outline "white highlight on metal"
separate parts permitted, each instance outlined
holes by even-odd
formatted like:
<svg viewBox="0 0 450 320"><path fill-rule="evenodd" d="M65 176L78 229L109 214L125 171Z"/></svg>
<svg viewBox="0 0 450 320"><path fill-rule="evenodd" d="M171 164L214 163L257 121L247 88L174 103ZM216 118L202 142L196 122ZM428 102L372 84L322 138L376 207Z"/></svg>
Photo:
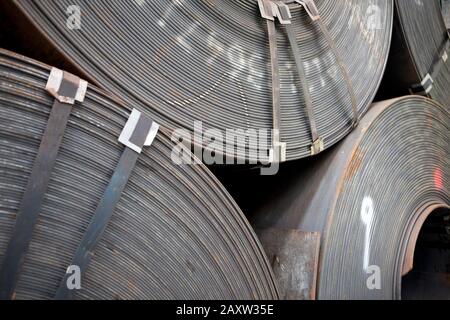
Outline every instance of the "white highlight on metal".
<svg viewBox="0 0 450 320"><path fill-rule="evenodd" d="M380 7L374 4L372 4L367 8L366 12L367 30L380 30L383 28L382 13Z"/></svg>
<svg viewBox="0 0 450 320"><path fill-rule="evenodd" d="M165 27L166 23L166 21L170 20L170 18L178 7L182 6L185 0L173 0L167 7L163 13L162 13L161 17L157 22L160 27Z"/></svg>
<svg viewBox="0 0 450 320"><path fill-rule="evenodd" d="M142 149L130 141L130 139L136 127L141 116L141 112L134 108L119 137L118 141L128 147L134 151L138 153L142 153ZM150 146L153 142L159 130L159 126L157 123L153 122L145 141L144 146Z"/></svg>
<svg viewBox="0 0 450 320"><path fill-rule="evenodd" d="M361 219L365 227L365 238L364 242L365 244L364 248L363 269L367 272L369 267L370 251L370 238L372 225L373 221L374 207L372 197L366 196L363 200L361 210Z"/></svg>
<svg viewBox="0 0 450 320"><path fill-rule="evenodd" d="M421 84L425 89L425 91L427 94L430 93L433 87L434 80L433 79L430 74L427 74L423 80L422 80ZM425 88L425 86L428 82L429 80L429 86Z"/></svg>
<svg viewBox="0 0 450 320"><path fill-rule="evenodd" d="M151 146L159 130L159 126L157 123L153 122L146 139L144 145L145 146Z"/></svg>
<svg viewBox="0 0 450 320"><path fill-rule="evenodd" d="M87 90L88 82L84 80L80 79L79 86L79 87L76 94L75 99L75 100L79 102L83 102L84 101Z"/></svg>
<svg viewBox="0 0 450 320"><path fill-rule="evenodd" d="M58 91L62 82L63 76L63 71L59 69L56 68L52 68L46 85L46 90L51 93L57 94Z"/></svg>
<svg viewBox="0 0 450 320"><path fill-rule="evenodd" d="M139 6L143 6L146 5L146 0L135 0L135 1Z"/></svg>

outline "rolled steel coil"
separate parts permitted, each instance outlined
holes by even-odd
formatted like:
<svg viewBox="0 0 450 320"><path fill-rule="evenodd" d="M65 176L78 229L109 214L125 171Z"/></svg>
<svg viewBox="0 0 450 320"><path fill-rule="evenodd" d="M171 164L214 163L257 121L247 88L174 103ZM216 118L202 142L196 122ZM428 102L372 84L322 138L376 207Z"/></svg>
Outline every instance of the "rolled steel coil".
<svg viewBox="0 0 450 320"><path fill-rule="evenodd" d="M15 4L57 50L75 65L79 66L88 79L145 109L157 121L170 129L183 128L193 131L195 121L203 121L203 130L218 129L224 136L226 129L272 129L272 91L269 43L266 23L259 12L257 0L206 1L182 0L85 1L81 0L46 1L16 0ZM374 98L384 70L390 45L393 11L393 0L315 0L316 4L346 67L355 92L358 113L364 114ZM294 29L303 61L319 132L327 149L351 132L353 119L351 99L335 58L320 30L313 24L303 8L296 4L290 4ZM305 80L298 77L291 49L284 28L277 26L281 91L281 141L287 143L287 160L302 158L311 155L311 134L300 83ZM259 145L260 156L256 159L253 155L237 147L237 151L215 150L233 159L266 160L268 147ZM67 9L74 5L79 7L81 13L80 30L70 30L65 26L69 17ZM208 149L208 141L193 141ZM244 138L253 132L238 132L238 136Z"/></svg>
<svg viewBox="0 0 450 320"><path fill-rule="evenodd" d="M402 277L411 270L414 252L414 245L423 222L430 213L440 209L450 219L450 114L448 109L429 99L417 96L410 96L375 104L363 119L357 129L330 153L323 154L317 161L304 168L291 165L285 168L278 178L269 184L279 186L282 180L283 188L277 188L254 214L254 225L260 230L287 230L286 235L292 230L320 234L320 249L317 273L317 298L322 299L401 299ZM375 274L374 267L378 267L379 284L374 289L370 277ZM305 256L296 259L303 262L311 257ZM285 243L282 237L277 243ZM303 248L304 241L297 244ZM448 278L447 274L447 288L448 299ZM311 235L302 238L310 239Z"/></svg>
<svg viewBox="0 0 450 320"><path fill-rule="evenodd" d="M386 83L382 87L382 91L391 92L390 97L406 94L413 87L427 81L427 74L432 77L432 87L427 96L436 100L445 106L450 106L450 62L448 58L450 54L449 37L443 18L439 1L427 0L410 1L406 0L396 0L396 21L394 29L393 48L387 70ZM433 70L439 62L441 65L434 75Z"/></svg>
<svg viewBox="0 0 450 320"><path fill-rule="evenodd" d="M450 31L450 1L446 0L441 0L442 13L444 20L445 25L448 31L449 29Z"/></svg>
<svg viewBox="0 0 450 320"><path fill-rule="evenodd" d="M152 145L141 154L82 281L82 289L76 292L75 299L275 299L277 292L270 268L257 238L240 210L222 186L204 166L175 165L170 156L173 145L167 132L162 128ZM20 275L15 294L15 299L48 299L53 297L80 242L123 149L118 137L130 113L130 105L113 98L106 92L89 85L85 102L74 106L52 176ZM4 261L5 250L13 231L19 206L54 100L44 89L50 70L48 66L4 50L0 50L0 267Z"/></svg>

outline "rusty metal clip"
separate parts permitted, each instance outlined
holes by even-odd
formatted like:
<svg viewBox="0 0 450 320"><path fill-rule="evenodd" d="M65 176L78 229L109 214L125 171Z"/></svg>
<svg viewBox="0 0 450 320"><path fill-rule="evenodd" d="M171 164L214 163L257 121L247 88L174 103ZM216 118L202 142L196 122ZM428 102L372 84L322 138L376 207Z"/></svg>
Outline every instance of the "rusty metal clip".
<svg viewBox="0 0 450 320"><path fill-rule="evenodd" d="M275 21L275 18L278 18L279 22L284 25L291 24L291 18L292 18L289 7L284 3L280 1L270 0L258 0L258 2L261 14L262 17L271 21Z"/></svg>
<svg viewBox="0 0 450 320"><path fill-rule="evenodd" d="M297 3L303 7L309 16L313 21L319 20L321 18L319 12L319 11L313 0L293 0L292 3ZM287 2L290 3L292 2Z"/></svg>
<svg viewBox="0 0 450 320"><path fill-rule="evenodd" d="M315 140L311 146L311 156L316 155L324 151L324 140L321 138L317 138L319 139Z"/></svg>
<svg viewBox="0 0 450 320"><path fill-rule="evenodd" d="M61 103L70 104L74 104L76 100L81 103L84 101L88 85L87 81L81 79L76 76L62 70L53 67L49 76L46 86L46 91L52 95L56 99Z"/></svg>

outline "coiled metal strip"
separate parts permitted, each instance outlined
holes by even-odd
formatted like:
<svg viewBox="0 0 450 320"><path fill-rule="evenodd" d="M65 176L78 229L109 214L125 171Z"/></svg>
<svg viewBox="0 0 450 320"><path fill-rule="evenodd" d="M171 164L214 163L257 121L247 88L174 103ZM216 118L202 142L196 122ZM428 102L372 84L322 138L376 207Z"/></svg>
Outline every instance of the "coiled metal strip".
<svg viewBox="0 0 450 320"><path fill-rule="evenodd" d="M193 131L194 120L202 120L204 130L216 128L225 133L225 129L272 129L272 106L269 50L265 21L260 17L257 1L250 0L206 1L181 0L167 1L84 1L80 0L46 1L18 0L14 2L67 58L79 65L87 77L148 111L152 119L171 129L183 127ZM317 6L342 58L354 87L359 114L365 113L373 99L385 67L390 44L393 12L393 0L347 1L317 1ZM323 133L325 148L335 144L352 130L352 104L343 78L339 71L335 58L317 27L309 21L303 9L295 4L292 8L293 26L303 60L319 131ZM281 140L287 143L287 161L310 156L311 133L302 95L298 91L299 79L294 67L294 60L284 30L278 30L281 89ZM82 11L81 30L67 30L65 10L72 5L78 5ZM250 155L238 152L230 157L257 160ZM260 154L267 154L267 149L263 149Z"/></svg>
<svg viewBox="0 0 450 320"><path fill-rule="evenodd" d="M115 211L97 247L88 269L82 280L82 289L75 293L74 299L272 299L278 296L270 268L251 228L234 202L220 184L204 166L177 165L171 161L172 144L166 131L162 129L149 150L144 149L122 194ZM17 286L15 299L49 299L53 297L78 247L123 150L117 139L130 113L129 106L90 85L82 108L74 106L64 137ZM50 67L0 49L0 265L4 262L6 246L11 236L17 212L48 118L53 100L44 90Z"/></svg>
<svg viewBox="0 0 450 320"><path fill-rule="evenodd" d="M442 15L440 6L438 1L418 1L396 0L396 7L400 26L399 30L404 38L408 52L411 57L413 65L412 67L417 75L417 80L409 85L413 87L420 84L425 87L426 95L436 100L445 106L450 106L450 61L448 57L450 54L449 46L450 40ZM403 63L395 66L397 77L402 77L408 67L407 60Z"/></svg>
<svg viewBox="0 0 450 320"><path fill-rule="evenodd" d="M277 185L283 180L284 190L277 190L273 197L260 205L261 209L254 214L256 228L263 230L299 230L303 232L320 232L321 238L317 293L319 299L388 299L401 298L401 278L408 270L406 260L407 243L412 235L411 227L422 213L431 208L450 209L450 113L448 109L429 99L417 96L410 96L375 104L361 122L355 131L333 150L319 157L317 161L301 168L293 165L287 166L272 184ZM367 286L377 267L379 271L380 288ZM303 276L297 273L294 278ZM277 239L280 244L284 239Z"/></svg>

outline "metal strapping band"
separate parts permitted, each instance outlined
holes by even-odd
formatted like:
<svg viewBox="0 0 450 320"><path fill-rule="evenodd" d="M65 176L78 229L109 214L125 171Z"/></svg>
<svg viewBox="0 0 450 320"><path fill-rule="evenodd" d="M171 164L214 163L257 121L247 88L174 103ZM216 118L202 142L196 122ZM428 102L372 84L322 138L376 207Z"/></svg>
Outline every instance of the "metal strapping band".
<svg viewBox="0 0 450 320"><path fill-rule="evenodd" d="M430 93L433 88L434 81L438 76L442 68L448 60L448 55L450 48L450 40L447 36L440 49L438 54L433 63L429 71L420 84L416 84L410 87L410 94L422 95L426 96Z"/></svg>
<svg viewBox="0 0 450 320"><path fill-rule="evenodd" d="M290 10L287 4L296 3L302 6L306 11L313 22L317 21L322 32L326 40L334 55L344 79L350 96L352 106L353 118L353 126L357 125L359 117L356 97L351 80L345 67L338 50L327 28L323 22L314 1L310 0L302 1L294 0L284 3L280 1L268 0L258 0L262 17L268 20L269 40L271 48L271 57L274 102L273 106L274 110L274 120L276 113L279 117L280 108L279 89L278 61L277 52L271 47L276 47L275 18L278 18L280 24L285 26L288 37L293 53L297 67L297 71L301 80L302 89L312 137L311 155L318 154L324 150L324 141L319 135L315 118L313 104L301 56L294 31L292 27Z"/></svg>
<svg viewBox="0 0 450 320"><path fill-rule="evenodd" d="M352 82L349 75L346 67L343 61L335 43L328 29L321 18L318 9L313 0L294 0L290 2L296 3L304 7L309 16L313 22L317 22L326 40L334 55L339 67L347 87L348 92L350 96L352 108L353 116L353 125L355 128L358 124L359 118L358 105Z"/></svg>
<svg viewBox="0 0 450 320"><path fill-rule="evenodd" d="M269 161L271 163L278 163L286 161L286 143L282 143L280 135L281 124L280 107L281 109L280 90L280 82L278 58L277 37L274 17L278 17L280 21L285 21L285 19L290 19L290 17L284 17L278 9L278 7L274 2L265 0L258 0L258 2L262 16L267 19L268 34L270 49L271 68L272 80L272 97L273 119L273 126L272 149L270 150Z"/></svg>
<svg viewBox="0 0 450 320"><path fill-rule="evenodd" d="M87 82L73 75L53 67L45 89L55 98L44 134L36 157L33 166L17 215L15 226L4 257L4 261L0 271L0 299L14 299L16 287L21 269L28 250L34 228L38 218L51 175L63 138L72 107L76 100L83 103L87 88Z"/></svg>
<svg viewBox="0 0 450 320"><path fill-rule="evenodd" d="M71 266L78 266L82 276L86 271L93 255L96 247L102 236L112 216L116 206L127 183L140 154L144 146L150 146L153 142L159 129L159 125L143 115L138 110L133 110L118 140L127 147L122 154L114 173L100 201L88 227L71 263ZM61 281L54 299L63 300L73 299L74 290L69 289L67 282L70 276L67 272Z"/></svg>

